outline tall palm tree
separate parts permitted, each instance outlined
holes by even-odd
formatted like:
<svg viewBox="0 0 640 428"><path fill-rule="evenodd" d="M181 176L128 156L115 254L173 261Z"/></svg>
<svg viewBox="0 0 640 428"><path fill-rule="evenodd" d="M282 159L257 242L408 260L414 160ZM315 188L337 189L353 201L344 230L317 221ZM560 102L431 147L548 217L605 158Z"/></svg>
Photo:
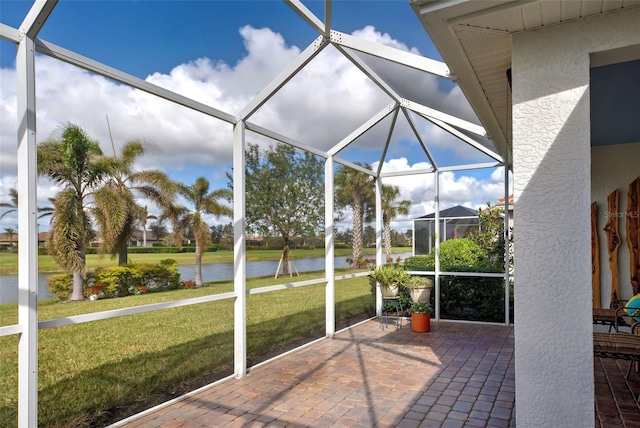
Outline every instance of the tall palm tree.
<svg viewBox="0 0 640 428"><path fill-rule="evenodd" d="M353 264L357 265L362 262L363 252L363 240L365 216L368 208L372 206L374 198L373 185L373 178L369 175L360 171L348 167L342 166L336 173L334 180L336 200L336 205L340 208L350 207L352 212L353 224L352 244L353 250ZM368 164L355 163L366 168L371 168Z"/></svg>
<svg viewBox="0 0 640 428"><path fill-rule="evenodd" d="M143 143L138 141L130 141L124 145L119 156L112 158L112 167L109 174L94 195L94 205L92 212L101 231L104 251L118 256L120 265L127 262L128 258L127 246L133 233L142 216L146 214L146 208L139 205L136 201L136 195L143 195L161 208L170 219L177 220L177 212L174 203L177 186L164 172L157 170L146 170L138 171L134 170L134 164L139 157L144 154L145 148Z"/></svg>
<svg viewBox="0 0 640 428"><path fill-rule="evenodd" d="M148 220L156 220L159 218L156 216L148 213L148 209L146 204L141 212L141 215L139 219L139 220L143 228L143 247L146 247L147 237L147 228L146 230Z"/></svg>
<svg viewBox="0 0 640 428"><path fill-rule="evenodd" d="M390 221L400 215L408 215L411 205L411 201L407 200L396 202L397 198L401 195L399 186L383 185L381 194L382 204L383 228L383 238L386 258L387 262L391 262L391 236Z"/></svg>
<svg viewBox="0 0 640 428"><path fill-rule="evenodd" d="M230 216L234 213L231 208L218 202L222 199L230 200L232 196L230 189L220 189L209 192L210 183L205 177L198 177L194 184L189 186L179 183L178 182L179 192L194 208L190 210L185 208L181 219L176 230L176 241L179 245L181 241L182 233L189 228L193 233L196 245L195 252L195 284L197 288L203 285L201 272L202 254L209 246L211 242L211 234L209 228L203 217L204 214L211 214L217 216Z"/></svg>
<svg viewBox="0 0 640 428"><path fill-rule="evenodd" d="M63 188L53 200L54 210L47 245L49 252L63 269L73 274L73 290L71 296L71 301L84 300L83 288L86 269L86 249L90 241L92 230L87 206L93 192L101 184L103 179L111 169L111 161L103 155L98 143L90 139L80 127L70 123L63 126L61 139L49 139L39 145L37 153L38 174L47 176Z"/></svg>

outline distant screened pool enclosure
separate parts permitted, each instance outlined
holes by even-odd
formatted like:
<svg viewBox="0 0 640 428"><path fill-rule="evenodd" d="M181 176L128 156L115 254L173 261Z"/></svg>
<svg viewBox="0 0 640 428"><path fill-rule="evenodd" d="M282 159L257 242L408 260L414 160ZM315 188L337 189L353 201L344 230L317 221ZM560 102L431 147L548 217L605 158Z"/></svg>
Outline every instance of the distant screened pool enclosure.
<svg viewBox="0 0 640 428"><path fill-rule="evenodd" d="M438 233L441 238L440 242L452 239L463 238L473 232L478 231L479 219L476 210L461 206L456 206L440 211L439 216L440 225ZM432 213L413 220L414 255L426 255L430 253L435 249L436 241L436 214Z"/></svg>
<svg viewBox="0 0 640 428"><path fill-rule="evenodd" d="M17 144L19 255L19 289L18 324L0 327L0 336L18 335L19 368L18 373L19 427L36 427L38 422L38 331L134 314L230 299L233 303L233 364L235 377L247 375L247 298L251 295L319 284L324 287L326 337L332 338L336 331L335 282L344 278L335 276L334 259L334 173L338 165L355 169L374 178L376 201L376 259L378 265L383 264L381 186L397 177L410 175L433 184L435 212L433 222L440 223L440 178L443 173L468 170L503 169L505 201L509 193L509 159L507 143L493 141L469 108L465 117L456 115L463 109L447 110L437 97L423 90L425 82L435 80L446 88L456 87L456 78L445 64L410 52L379 44L332 29L332 1L326 1L323 21L298 0L285 1L318 36L244 105L236 111L225 111L94 60L91 54L84 56L37 37L51 15L56 13L56 0L36 1L18 27L0 23L0 38L17 45L16 65L17 107ZM233 167L234 291L202 297L48 320L38 320L38 238L36 146L44 137L36 132L37 115L47 115L36 104L36 61L48 57L170 103L187 117L195 112L224 127L226 139L212 142L230 146ZM248 137L287 144L325 159L325 277L317 280L289 283L248 290L246 286L245 175L245 150ZM270 127L268 108L281 91L295 90L296 77L313 67L315 58L330 54L347 61L347 65L366 79L367 88L378 92L385 100L370 117L356 118L351 129L340 139L329 141L312 135L331 125L330 119L313 119L308 139L288 134L297 124L291 123ZM423 167L385 171L384 162L394 153L406 146L419 147L420 158L413 161ZM435 320L440 321L439 298L441 273L437 257L435 271L419 273L435 276ZM474 151L473 163L451 163L443 152ZM504 324L510 325L509 287L505 287L504 304ZM508 268L504 274L466 273L461 275L498 277L509 283ZM374 160L370 169L355 162L365 152ZM451 238L446 225L440 238L432 241L437 255L440 240ZM433 145L431 136L436 132L447 144ZM325 80L329 88L339 84L328 74ZM379 289L376 295L376 306L379 315L382 301ZM505 236L509 229L505 216ZM355 276L367 276L366 271Z"/></svg>

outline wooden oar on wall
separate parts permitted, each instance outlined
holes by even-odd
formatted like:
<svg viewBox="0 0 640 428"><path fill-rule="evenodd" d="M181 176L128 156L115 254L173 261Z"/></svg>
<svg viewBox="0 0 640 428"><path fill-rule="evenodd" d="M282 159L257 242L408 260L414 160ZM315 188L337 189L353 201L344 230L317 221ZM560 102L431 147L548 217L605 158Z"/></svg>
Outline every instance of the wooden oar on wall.
<svg viewBox="0 0 640 428"><path fill-rule="evenodd" d="M618 207L619 193L617 189L609 195L607 199L607 223L604 229L607 237L607 247L609 259L609 264L611 271L611 301L619 299L618 283L619 279L618 266L618 250L621 240L618 231Z"/></svg>
<svg viewBox="0 0 640 428"><path fill-rule="evenodd" d="M599 243L597 229L597 203L595 202L591 204L591 249L592 271L592 283L593 305L594 308L601 308L600 287L600 272L599 249Z"/></svg>
<svg viewBox="0 0 640 428"><path fill-rule="evenodd" d="M630 275L633 295L640 293L640 176L630 184L627 198L626 233L626 238L629 249L630 257Z"/></svg>

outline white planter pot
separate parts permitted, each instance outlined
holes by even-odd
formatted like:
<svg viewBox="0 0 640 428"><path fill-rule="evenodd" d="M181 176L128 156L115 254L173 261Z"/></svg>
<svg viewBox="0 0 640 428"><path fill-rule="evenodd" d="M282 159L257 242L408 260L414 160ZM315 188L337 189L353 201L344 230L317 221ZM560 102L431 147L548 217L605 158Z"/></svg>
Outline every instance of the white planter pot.
<svg viewBox="0 0 640 428"><path fill-rule="evenodd" d="M410 289L409 291L411 298L414 303L429 303L431 290L432 290L432 286L428 286L430 287L420 288Z"/></svg>
<svg viewBox="0 0 640 428"><path fill-rule="evenodd" d="M399 287L397 286L393 288L386 286L380 285L380 287L381 293L383 298L393 298L397 297Z"/></svg>

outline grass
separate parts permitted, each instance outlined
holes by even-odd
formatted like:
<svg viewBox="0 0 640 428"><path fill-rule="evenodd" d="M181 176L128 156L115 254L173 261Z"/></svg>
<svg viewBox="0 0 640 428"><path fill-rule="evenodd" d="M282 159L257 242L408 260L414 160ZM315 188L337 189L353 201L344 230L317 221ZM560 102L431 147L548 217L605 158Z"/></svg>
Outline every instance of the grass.
<svg viewBox="0 0 640 428"><path fill-rule="evenodd" d="M163 253L159 254L129 254L130 262L139 263L156 263L163 259L170 258L175 259L179 265L190 265L195 263L195 253L180 253L172 254ZM7 252L0 252L0 275L15 275L18 271L18 258L17 253ZM279 260L282 250L250 250L246 252L247 261ZM208 252L203 254L202 263L233 263L233 251L222 250L215 252ZM109 257L90 253L87 257L87 267L90 271L100 267L117 265L117 259ZM58 273L62 272L51 256L42 255L38 257L38 273ZM297 259L324 257L324 248L311 250L303 249L292 250L293 257ZM335 257L346 257L352 254L352 249L335 249ZM394 247L392 252L412 252L411 247ZM375 255L375 249L368 248L364 250L365 255Z"/></svg>
<svg viewBox="0 0 640 428"><path fill-rule="evenodd" d="M39 427L70 427L103 426L230 374L233 370L233 299L219 301L39 331ZM310 286L247 296L247 354L250 362L255 363L296 344L324 336L324 283ZM175 291L77 303L41 302L38 315L41 320L232 291L233 281L219 281L201 289ZM17 335L0 337L0 426L17 426ZM338 322L373 313L375 301L366 277L336 281L336 318ZM17 322L17 304L0 305L0 325L10 325ZM255 278L247 281L247 287L252 288L288 282L282 279ZM323 277L321 272L301 274L297 281Z"/></svg>

